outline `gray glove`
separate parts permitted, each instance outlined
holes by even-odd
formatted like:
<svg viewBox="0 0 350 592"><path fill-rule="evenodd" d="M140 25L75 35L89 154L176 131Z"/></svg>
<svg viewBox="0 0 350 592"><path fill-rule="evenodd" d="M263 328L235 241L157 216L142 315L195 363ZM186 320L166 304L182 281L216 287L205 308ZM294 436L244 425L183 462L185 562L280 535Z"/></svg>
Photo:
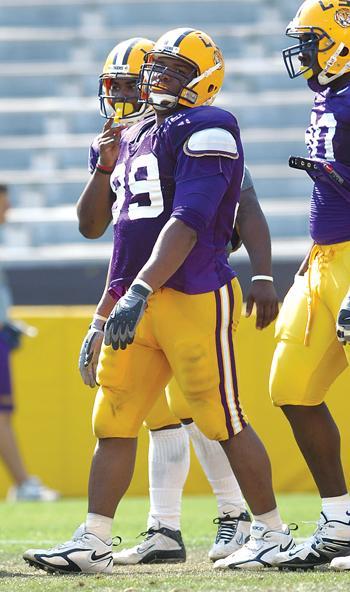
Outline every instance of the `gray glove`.
<svg viewBox="0 0 350 592"><path fill-rule="evenodd" d="M340 308L337 319L336 327L337 337L339 341L343 346L350 342L350 290L348 294L343 301Z"/></svg>
<svg viewBox="0 0 350 592"><path fill-rule="evenodd" d="M112 345L113 350L124 349L133 342L137 326L140 321L147 306L147 299L153 291L142 284L135 283L131 285L123 297L120 298L111 313L105 327L105 335L104 342L107 346Z"/></svg>
<svg viewBox="0 0 350 592"><path fill-rule="evenodd" d="M88 332L83 341L79 356L79 370L84 383L92 388L97 385L96 378L96 371L100 352L104 335L103 324L94 321L90 327Z"/></svg>

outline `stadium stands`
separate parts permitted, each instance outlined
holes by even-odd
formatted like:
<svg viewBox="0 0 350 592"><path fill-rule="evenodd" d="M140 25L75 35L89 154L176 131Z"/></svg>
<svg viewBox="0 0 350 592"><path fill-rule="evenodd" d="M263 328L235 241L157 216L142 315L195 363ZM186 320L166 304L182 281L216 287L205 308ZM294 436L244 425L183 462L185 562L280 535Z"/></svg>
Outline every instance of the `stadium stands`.
<svg viewBox="0 0 350 592"><path fill-rule="evenodd" d="M263 208L269 221L274 243L274 254L303 252L308 241L306 216L310 183L305 175L288 169L287 162L290 153L304 154L303 131L307 123L311 97L303 81L289 81L282 62L281 49L288 43L284 35L285 26L294 9L287 0L83 0L0 0L1 19L0 42L0 182L9 183L14 207L4 237L4 254L8 261L19 256L15 249L21 246L26 249L26 257L38 258L38 249L47 246L53 254L55 246L69 259L80 257L83 249L86 258L96 259L106 252L106 241L110 240L111 232L99 241L89 242L78 233L74 205L87 179L87 152L90 141L100 129L103 122L98 112L97 81L105 56L114 44L127 37L141 34L155 39L167 29L187 25L202 28L209 32L223 49L227 66L226 82L217 104L234 112L240 121L247 162L252 171Z"/></svg>

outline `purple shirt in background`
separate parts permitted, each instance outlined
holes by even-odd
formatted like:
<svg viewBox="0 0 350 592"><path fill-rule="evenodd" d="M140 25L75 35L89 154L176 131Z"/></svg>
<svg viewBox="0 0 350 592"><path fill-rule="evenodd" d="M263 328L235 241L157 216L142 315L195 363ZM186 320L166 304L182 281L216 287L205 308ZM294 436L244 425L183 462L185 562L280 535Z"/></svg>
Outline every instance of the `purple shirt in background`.
<svg viewBox="0 0 350 592"><path fill-rule="evenodd" d="M336 92L329 88L316 95L311 115L311 122L306 132L306 144L309 152L310 158L334 163L334 169L350 184L350 86ZM310 219L310 235L317 244L332 244L350 240L350 192L323 177L315 179L311 200Z"/></svg>
<svg viewBox="0 0 350 592"><path fill-rule="evenodd" d="M112 208L114 231L114 239L111 269L110 293L115 297L122 286L129 286L147 261L162 228L171 217L176 217L197 231L197 243L183 264L165 285L189 294L202 293L218 289L236 275L227 262L226 246L231 236L235 209L239 199L244 164L243 151L236 119L229 113L216 107L199 107L194 109L185 109L170 117L158 128L153 117L147 119L125 130L122 135L119 158L111 179L111 186L117 197ZM222 128L233 134L237 145L237 157L233 159L225 156L187 156L183 148L186 141L193 133L210 128ZM98 147L94 142L90 150L89 167L93 172L98 156Z"/></svg>

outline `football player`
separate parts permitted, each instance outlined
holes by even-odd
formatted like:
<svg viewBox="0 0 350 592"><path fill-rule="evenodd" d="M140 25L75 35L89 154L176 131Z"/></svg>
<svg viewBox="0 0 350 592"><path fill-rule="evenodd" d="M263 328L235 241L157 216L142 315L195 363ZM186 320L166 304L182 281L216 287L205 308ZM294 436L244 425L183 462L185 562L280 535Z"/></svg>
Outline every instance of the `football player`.
<svg viewBox="0 0 350 592"><path fill-rule="evenodd" d="M335 567L350 567L350 559L332 559L350 553L350 502L340 455L340 438L338 429L324 401L328 389L336 379L349 365L350 350L341 343L349 339L349 301L346 297L349 288L350 266L350 162L349 140L350 118L350 0L307 0L301 6L287 29L287 35L296 39L296 44L283 51L284 58L290 77L304 76L311 90L316 93L311 115L311 122L306 133L306 142L310 158L316 167L311 175L315 181L311 197L310 231L313 242L311 250L298 272L293 285L285 299L276 326L277 346L274 355L270 379L271 396L275 405L280 406L289 421L298 444L317 486L321 499L322 507L318 526L313 536L292 550L278 556L278 564L291 568L309 568L329 563Z"/></svg>
<svg viewBox="0 0 350 592"><path fill-rule="evenodd" d="M140 98L155 109L156 120L147 119L110 138L116 152L100 154L93 176L110 177L110 186L117 196L113 206L114 244L105 296L96 308L102 322L109 312L110 299L118 300L107 320L97 374L99 386L93 413L94 432L98 440L92 463L89 485L89 509L84 526L66 543L48 551L32 549L24 553L24 559L39 568L60 573L110 573L112 569L112 524L117 505L128 487L133 473L138 430L173 375L191 409L191 416L207 438L221 442L254 516L250 534L260 548L259 557L244 546L236 553L243 551L241 565L255 566L271 565L277 552L294 544L289 529L282 525L272 488L270 463L264 447L248 423L240 403L232 333L240 317L242 297L236 274L227 263L226 245L231 235L235 208L239 198L244 165L243 152L237 121L229 112L210 106L221 87L224 76L224 62L221 52L206 33L192 29L175 29L163 35L145 58L140 79ZM261 274L251 278L270 286L272 276Z"/></svg>
<svg viewBox="0 0 350 592"><path fill-rule="evenodd" d="M133 548L114 554L114 561L119 564L146 563L157 561L183 561L186 556L180 530L180 511L183 487L189 470L189 439L191 439L198 458L216 496L218 507L218 530L215 541L209 552L210 559L214 561L227 556L242 545L249 534L250 522L239 486L233 474L225 454L219 444L206 438L190 418L191 411L174 379L168 388L176 402L174 412L170 411L165 396L161 396L144 423L150 430L149 474L150 478L150 508L145 541ZM115 111L119 110L119 125L133 122L136 118L148 116L145 105L136 103L135 86L143 59L142 48L149 52L151 41L142 39L131 39L117 45L108 56L101 76L99 93L102 115L107 118L115 118ZM270 237L266 221L258 203L249 171L245 169L236 223L230 242L232 250L236 250L243 240L249 254L254 274L271 274L271 258ZM110 199L105 193L100 201L90 187L83 192L78 204L78 215L80 226L86 237L93 238L102 235L111 218L110 204L114 201L115 194L111 191ZM271 282L252 282L247 299L247 315L251 314L254 302L257 308L257 328L262 329L276 317L278 309L277 296ZM79 366L84 382L93 388L96 384L96 368L102 342L102 331L103 319L95 319L83 343ZM100 153L100 144L103 151L110 148L110 127L108 123L102 134L92 144L89 162L90 173L94 172ZM126 110L124 104L132 100L134 111L128 119L121 116ZM115 65L124 61L123 67Z"/></svg>

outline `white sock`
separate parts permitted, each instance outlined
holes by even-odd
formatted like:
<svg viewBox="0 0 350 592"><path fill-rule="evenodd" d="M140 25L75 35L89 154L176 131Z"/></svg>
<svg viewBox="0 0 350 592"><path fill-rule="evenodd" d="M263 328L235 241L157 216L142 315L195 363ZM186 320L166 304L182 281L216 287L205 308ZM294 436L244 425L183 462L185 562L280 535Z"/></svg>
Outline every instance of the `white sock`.
<svg viewBox="0 0 350 592"><path fill-rule="evenodd" d="M283 528L283 524L277 507L274 509L266 513L259 515L254 515L254 520L252 524L255 522L258 522L263 524L271 530L280 532Z"/></svg>
<svg viewBox="0 0 350 592"><path fill-rule="evenodd" d="M346 514L346 512L350 512L350 497L348 493L340 496L326 498L322 498L322 510L326 516L328 520L332 519L344 521L348 523L349 521L349 515Z"/></svg>
<svg viewBox="0 0 350 592"><path fill-rule="evenodd" d="M105 516L93 513L88 513L85 524L86 532L92 533L105 542L111 539L112 531L113 519Z"/></svg>
<svg viewBox="0 0 350 592"><path fill-rule="evenodd" d="M189 471L190 463L189 440L186 432L181 426L180 428L155 431L150 431L149 462L150 506L147 528L163 526L176 530L180 530L181 505L183 488Z"/></svg>
<svg viewBox="0 0 350 592"><path fill-rule="evenodd" d="M195 452L216 497L217 501L219 516L224 516L225 512L237 517L241 512L245 510L245 503L238 483L226 455L219 442L208 439L199 429L193 421L191 424L183 424L192 442Z"/></svg>

